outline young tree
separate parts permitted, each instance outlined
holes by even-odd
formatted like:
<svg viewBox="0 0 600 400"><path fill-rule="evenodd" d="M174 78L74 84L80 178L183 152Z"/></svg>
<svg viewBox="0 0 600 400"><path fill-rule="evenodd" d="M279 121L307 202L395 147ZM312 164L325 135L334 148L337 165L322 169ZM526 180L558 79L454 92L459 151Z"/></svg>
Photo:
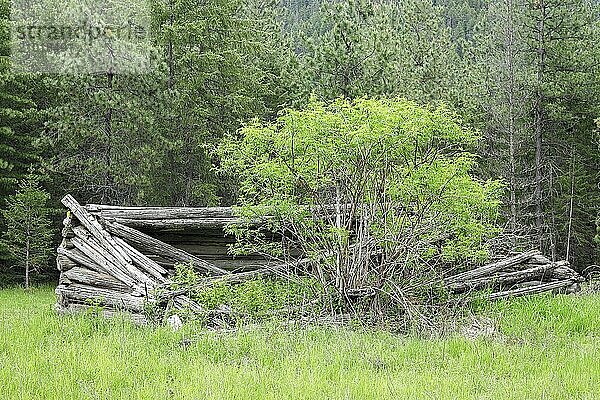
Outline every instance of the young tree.
<svg viewBox="0 0 600 400"><path fill-rule="evenodd" d="M521 0L498 0L488 7L476 29L474 37L474 45L469 51L471 59L471 70L470 79L477 95L473 97L477 116L472 117L483 131L485 139L481 151L484 156L482 162L486 175L493 176L504 176L508 185L507 214L508 226L507 233L513 238L508 244L512 247L529 245L528 230L522 226L524 211L530 202L527 195L526 185L533 179L527 174L529 161L526 156L532 146L528 129L531 125L532 95L529 89L534 76L527 53L526 39L527 29L523 11L526 3Z"/></svg>
<svg viewBox="0 0 600 400"><path fill-rule="evenodd" d="M25 289L30 287L30 274L34 271L39 271L47 267L51 248L51 222L47 205L50 195L39 185L39 178L30 172L28 176L22 180L16 193L8 198L6 209L1 211L7 225L7 229L3 240L9 251L15 265L23 268L25 276Z"/></svg>
<svg viewBox="0 0 600 400"><path fill-rule="evenodd" d="M247 125L239 135L228 136L220 148L224 170L240 178L241 214L249 224L233 230L238 235L240 251L256 251L290 260L308 258L317 278L347 305L354 291L374 287L381 296L396 304L409 292L418 297L414 292L439 280L445 261L464 266L487 258L486 239L493 236L502 185L495 181L481 182L470 175L475 156L466 150L476 145L478 137L474 132L462 128L455 115L442 107L436 109L422 108L409 101L360 99L355 101L339 100L329 104L313 102L303 111L287 111L275 123ZM264 239L265 232L275 232L285 239L278 245Z"/></svg>

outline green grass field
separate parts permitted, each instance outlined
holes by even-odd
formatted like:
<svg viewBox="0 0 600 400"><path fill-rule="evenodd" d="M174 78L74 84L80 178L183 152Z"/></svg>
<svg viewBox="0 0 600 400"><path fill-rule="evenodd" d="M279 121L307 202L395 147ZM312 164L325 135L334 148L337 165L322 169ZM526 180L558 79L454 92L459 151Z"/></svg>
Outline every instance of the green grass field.
<svg viewBox="0 0 600 400"><path fill-rule="evenodd" d="M0 399L600 399L600 295L572 296L543 296L492 305L485 313L498 323L498 333L486 339L469 340L458 334L442 339L424 339L404 337L382 332L360 332L343 329L308 328L301 330L289 330L270 326L228 334L204 333L189 326L178 332L167 329L137 328L121 320L105 321L89 316L57 317L52 310L53 292L49 287L28 292L18 289L0 290Z"/></svg>

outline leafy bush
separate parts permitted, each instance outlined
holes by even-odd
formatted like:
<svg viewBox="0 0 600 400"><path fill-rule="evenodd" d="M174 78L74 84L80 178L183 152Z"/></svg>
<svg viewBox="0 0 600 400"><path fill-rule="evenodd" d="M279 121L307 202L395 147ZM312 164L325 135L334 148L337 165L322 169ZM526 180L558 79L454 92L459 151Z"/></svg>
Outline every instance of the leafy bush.
<svg viewBox="0 0 600 400"><path fill-rule="evenodd" d="M203 281L191 265L183 264L177 264L176 273L172 280L171 289L178 289L186 288L190 297L206 310L205 315L200 317L204 317L205 322L214 322L214 317L225 316L229 323L241 323L254 322L269 318L276 318L282 315L291 315L304 306L309 298L313 298L312 293L319 285L308 278L300 279L294 281L277 278L257 278L234 284L223 281Z"/></svg>
<svg viewBox="0 0 600 400"><path fill-rule="evenodd" d="M351 309L355 294L376 291L374 303L380 304L384 298L396 304L409 304L416 298L431 296L444 265L463 266L484 261L488 256L487 240L498 232L495 226L503 184L498 181L482 182L471 175L476 157L468 151L477 144L478 134L461 126L455 114L443 107L429 109L405 100L360 99L353 102L340 99L329 104L314 101L303 111L287 110L273 123L255 122L243 128L239 134L226 137L219 150L223 171L239 177L240 187L238 212L244 222L230 228L238 240L233 252L257 252L288 260L307 259L311 261L306 271L316 277L325 288L338 295L344 307ZM280 242L272 242L273 232L284 239Z"/></svg>

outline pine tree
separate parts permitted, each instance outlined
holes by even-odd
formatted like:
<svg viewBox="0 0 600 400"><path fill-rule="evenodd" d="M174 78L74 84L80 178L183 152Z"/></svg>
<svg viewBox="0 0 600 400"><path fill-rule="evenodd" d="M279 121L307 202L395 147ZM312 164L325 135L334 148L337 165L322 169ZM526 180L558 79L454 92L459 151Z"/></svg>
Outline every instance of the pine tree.
<svg viewBox="0 0 600 400"><path fill-rule="evenodd" d="M320 9L314 26L309 26L306 35L304 54L302 54L302 64L307 72L305 90L307 95L314 93L323 99L332 99L341 96L351 98L389 93L392 89L392 58L395 51L391 18L396 12L396 8L384 2L377 3L361 0L351 0L343 2L325 2Z"/></svg>
<svg viewBox="0 0 600 400"><path fill-rule="evenodd" d="M508 243L513 247L520 246L529 247L528 227L523 224L530 201L528 184L533 180L528 173L528 149L533 147L529 135L529 128L532 123L530 114L533 107L529 88L534 76L526 50L527 25L522 13L527 3L521 0L498 0L487 9L476 29L474 37L474 47L470 49L472 86L475 90L475 113L480 114L475 119L485 135L485 144L481 150L484 155L481 165L487 176L503 176L507 184L507 216L508 224L506 232L513 239Z"/></svg>
<svg viewBox="0 0 600 400"><path fill-rule="evenodd" d="M26 175L29 165L39 162L39 154L34 145L35 138L39 135L39 117L32 98L30 94L31 84L34 80L31 75L16 75L11 67L10 58L10 48L9 1L4 0L0 1L0 202L16 189L19 179Z"/></svg>
<svg viewBox="0 0 600 400"><path fill-rule="evenodd" d="M157 163L146 173L151 183L144 191L146 201L156 204L185 205L211 205L231 202L231 190L223 179L214 176L211 150L225 133L239 130L242 121L254 118L272 118L283 105L289 105L297 96L292 52L282 35L272 8L253 1L225 0L173 0L158 4L154 15L158 33L157 44L163 51L165 67L165 95L161 104L155 108L154 132L159 133L162 141Z"/></svg>
<svg viewBox="0 0 600 400"><path fill-rule="evenodd" d="M16 193L8 198L6 209L1 211L7 225L7 229L3 241L10 253L14 265L24 270L25 279L24 280L25 288L29 288L31 272L40 271L47 267L51 250L52 230L47 205L50 195L40 186L39 177L30 172L28 176L20 181L19 187Z"/></svg>

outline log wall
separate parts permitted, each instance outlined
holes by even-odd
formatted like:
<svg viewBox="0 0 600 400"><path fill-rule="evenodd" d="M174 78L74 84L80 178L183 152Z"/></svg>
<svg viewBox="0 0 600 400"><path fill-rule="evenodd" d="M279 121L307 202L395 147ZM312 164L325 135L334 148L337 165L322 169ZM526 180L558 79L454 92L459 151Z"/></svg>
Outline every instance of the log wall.
<svg viewBox="0 0 600 400"><path fill-rule="evenodd" d="M220 281L236 283L259 276L278 274L285 270L294 270L300 265L307 266L310 260L304 259L285 265L270 265L268 261L258 255L234 258L228 254L228 247L235 240L225 234L225 226L236 221L229 207L196 208L166 207L120 207L90 204L82 207L72 196L68 195L61 200L68 210L62 233L63 239L57 250L57 267L61 272L59 284L56 289L57 299L56 310L65 314L79 312L95 305L101 306L104 315L111 316L120 311L127 311L135 323L145 322L144 312L147 305L168 303L167 307L185 308L194 312L206 311L186 296L187 290L170 288L170 280L174 273L174 266L179 263L192 264L196 270L205 275L204 286ZM572 269L566 261L553 262L533 249L472 270L444 277L443 284L451 294L469 297L473 293L486 288L490 301L548 291L577 291L583 278ZM348 297L372 296L378 292L379 288L348 288Z"/></svg>
<svg viewBox="0 0 600 400"><path fill-rule="evenodd" d="M177 263L191 263L199 272L208 276L224 277L236 273L260 270L269 263L261 256L232 257L227 248L235 240L225 235L224 226L237 220L232 216L232 209L227 207L199 208L163 207L120 207L90 204L82 206L69 194L62 201L69 211L64 221L63 239L57 251L57 266L61 273L57 290L57 310L62 313L78 312L92 305L101 305L107 315L112 315L119 310L129 311L136 322L143 321L144 304L155 301L154 289L166 287ZM181 293L174 301L187 307L199 308Z"/></svg>

